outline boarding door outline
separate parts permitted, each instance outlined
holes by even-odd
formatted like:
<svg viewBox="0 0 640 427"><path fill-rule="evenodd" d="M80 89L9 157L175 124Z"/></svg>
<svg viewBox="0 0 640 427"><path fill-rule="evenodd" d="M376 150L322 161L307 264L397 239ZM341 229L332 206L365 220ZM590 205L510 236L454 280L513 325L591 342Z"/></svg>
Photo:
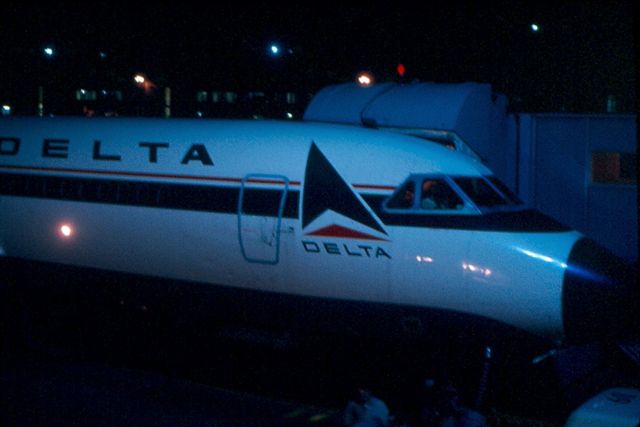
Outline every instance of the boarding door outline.
<svg viewBox="0 0 640 427"><path fill-rule="evenodd" d="M273 265L278 264L280 256L280 239L282 218L289 188L289 179L283 175L249 174L242 178L238 203L238 237L241 251L244 258L247 262ZM263 212L256 214L256 209L263 210L271 199L277 199L277 193L281 193L277 205L271 204L267 209L277 208L277 212L271 211L267 213Z"/></svg>

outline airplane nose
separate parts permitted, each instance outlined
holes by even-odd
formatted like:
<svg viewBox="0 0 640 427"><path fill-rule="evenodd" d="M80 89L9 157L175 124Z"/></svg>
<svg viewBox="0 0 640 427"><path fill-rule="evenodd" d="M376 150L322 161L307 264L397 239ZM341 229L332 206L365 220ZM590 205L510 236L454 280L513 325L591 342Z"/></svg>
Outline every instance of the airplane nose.
<svg viewBox="0 0 640 427"><path fill-rule="evenodd" d="M640 293L636 280L636 268L626 263L590 239L582 238L576 242L570 253L564 278L562 302L564 327L566 339L570 342L579 343L598 341L616 341L622 339L638 339L640 330Z"/></svg>

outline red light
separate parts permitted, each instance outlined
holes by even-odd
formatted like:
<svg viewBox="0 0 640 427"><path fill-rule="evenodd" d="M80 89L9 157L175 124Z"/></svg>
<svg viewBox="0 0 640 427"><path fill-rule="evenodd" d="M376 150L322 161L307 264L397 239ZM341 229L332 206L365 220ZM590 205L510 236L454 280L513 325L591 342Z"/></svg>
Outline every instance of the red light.
<svg viewBox="0 0 640 427"><path fill-rule="evenodd" d="M398 74L400 77L404 77L404 76L406 72L406 66L405 68L404 64L400 63L399 65L398 63L396 70Z"/></svg>

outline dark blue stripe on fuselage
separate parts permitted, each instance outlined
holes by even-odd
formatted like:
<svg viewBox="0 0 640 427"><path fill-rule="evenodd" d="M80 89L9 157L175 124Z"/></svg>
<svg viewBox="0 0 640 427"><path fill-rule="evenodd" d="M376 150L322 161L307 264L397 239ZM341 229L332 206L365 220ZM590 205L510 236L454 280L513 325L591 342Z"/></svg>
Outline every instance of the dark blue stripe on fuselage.
<svg viewBox="0 0 640 427"><path fill-rule="evenodd" d="M16 196L99 203L237 214L240 187L235 187L194 184L178 184L159 182L120 180L44 175L0 173L0 194ZM361 194L363 198L386 226L396 226L485 231L526 232L552 232L567 231L571 229L535 210L527 210L512 212L499 212L480 215L443 215L391 214L383 211L382 203L387 196ZM247 214L276 217L283 190L250 188L246 190L243 205L243 212ZM287 193L283 218L299 219L299 191L290 189Z"/></svg>
<svg viewBox="0 0 640 427"><path fill-rule="evenodd" d="M74 201L175 209L227 213L237 213L240 187L178 184L154 182L98 179L87 178L1 173L0 178L0 194L18 196ZM252 189L245 190L243 213L264 216L277 216L283 190L265 189ZM299 190L288 190L283 215L286 218L298 218L298 208Z"/></svg>

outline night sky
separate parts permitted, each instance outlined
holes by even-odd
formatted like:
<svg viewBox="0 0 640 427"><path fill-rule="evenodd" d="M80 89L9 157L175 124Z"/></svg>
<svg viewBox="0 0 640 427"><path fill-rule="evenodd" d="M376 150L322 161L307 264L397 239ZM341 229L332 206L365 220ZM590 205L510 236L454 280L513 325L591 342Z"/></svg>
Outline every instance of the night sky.
<svg viewBox="0 0 640 427"><path fill-rule="evenodd" d="M144 72L160 86L169 86L178 93L193 93L198 90L290 90L313 93L325 85L353 81L358 70L370 70L379 82L397 78L395 67L402 62L407 68L406 80L445 82L490 82L497 91L507 94L514 111L604 112L607 95L615 95L618 112L635 112L636 86L632 3L627 1L483 2L425 2L419 7L409 2L372 3L355 6L334 6L328 3L219 4L204 6L189 2L175 2L170 5L131 2L33 3L9 0L0 5L0 64L4 72L0 87L0 102L20 103L25 94L30 98L39 83L70 93L79 87L114 88L130 85L133 73ZM270 42L279 42L283 51L279 57L270 56L268 48ZM45 58L41 50L48 44L56 49L53 58ZM532 22L540 26L538 33L531 30Z"/></svg>

